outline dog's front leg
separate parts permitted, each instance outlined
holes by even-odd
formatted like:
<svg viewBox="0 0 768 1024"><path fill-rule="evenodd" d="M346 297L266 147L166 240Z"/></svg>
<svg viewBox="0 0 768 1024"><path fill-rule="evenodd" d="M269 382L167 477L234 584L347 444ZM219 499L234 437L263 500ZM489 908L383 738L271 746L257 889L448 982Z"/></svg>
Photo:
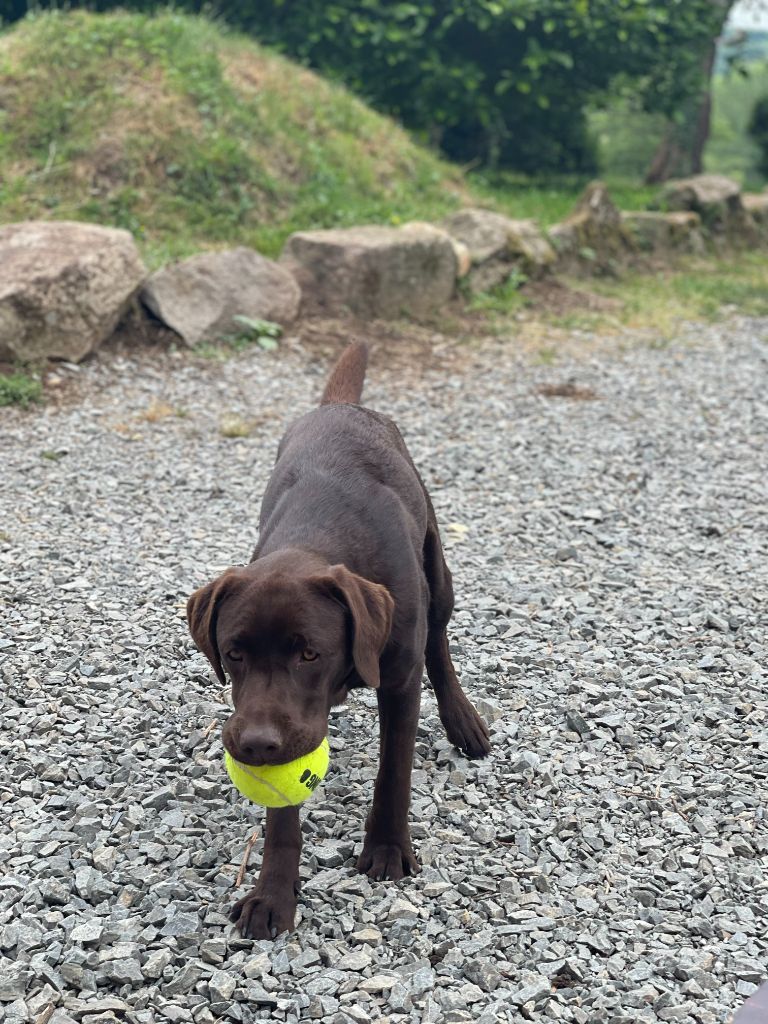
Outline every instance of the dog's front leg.
<svg viewBox="0 0 768 1024"><path fill-rule="evenodd" d="M411 786L411 776L420 703L421 681L421 668L410 677L406 686L393 692L386 689L386 682L382 680L382 688L377 692L380 730L380 766L376 781L373 803L366 825L366 838L357 865L358 871L374 879L397 879L420 872L420 867L412 848L408 820Z"/></svg>
<svg viewBox="0 0 768 1024"><path fill-rule="evenodd" d="M301 849L301 832L298 806L267 810L265 844L261 870L255 887L233 907L230 917L245 938L268 939L294 928L297 897L299 885L299 861Z"/></svg>

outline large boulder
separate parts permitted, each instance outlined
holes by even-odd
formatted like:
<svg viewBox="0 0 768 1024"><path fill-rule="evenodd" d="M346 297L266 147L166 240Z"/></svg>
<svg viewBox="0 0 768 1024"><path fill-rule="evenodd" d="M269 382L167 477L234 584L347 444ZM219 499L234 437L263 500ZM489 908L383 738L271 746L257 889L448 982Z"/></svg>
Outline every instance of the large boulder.
<svg viewBox="0 0 768 1024"><path fill-rule="evenodd" d="M219 341L242 330L234 319L237 315L288 325L297 317L301 294L298 283L287 270L252 249L241 247L232 250L205 252L163 268L151 275L141 292L141 299L155 316L178 334L187 345Z"/></svg>
<svg viewBox="0 0 768 1024"><path fill-rule="evenodd" d="M82 223L28 221L0 227L0 359L26 361L57 359L77 362L95 350L110 335L146 276L146 271L130 234L126 231Z"/></svg>
<svg viewBox="0 0 768 1024"><path fill-rule="evenodd" d="M478 264L490 259L501 256L506 252L508 230L512 221L504 215L487 209L470 207L459 210L447 216L443 221L444 228L454 237L461 241L469 250L473 262Z"/></svg>
<svg viewBox="0 0 768 1024"><path fill-rule="evenodd" d="M711 174L703 174L668 182L661 191L656 204L659 208L670 211L693 211L700 216L704 229L716 238L727 238L730 242L749 244L755 240L755 227L752 219L745 209L739 184L727 177Z"/></svg>
<svg viewBox="0 0 768 1024"><path fill-rule="evenodd" d="M449 215L442 224L452 237L465 246L470 256L469 284L473 291L486 291L504 282L516 271L533 278L542 277L556 260L556 253L535 221L511 219L502 214L481 208L466 208Z"/></svg>
<svg viewBox="0 0 768 1024"><path fill-rule="evenodd" d="M622 260L631 254L633 247L631 235L622 220L621 213L613 202L605 185L599 181L594 181L587 186L572 213L563 221L549 229L548 235L558 254L558 269L574 272L612 272Z"/></svg>
<svg viewBox="0 0 768 1024"><path fill-rule="evenodd" d="M439 310L454 294L458 271L458 254L447 232L428 224L414 223L400 227L370 226L300 232L288 238L279 262L297 278L302 290L304 312L311 314L339 314L350 312L363 318L395 319L404 314L419 316Z"/></svg>
<svg viewBox="0 0 768 1024"><path fill-rule="evenodd" d="M743 205L747 213L751 218L762 243L768 242L768 192L751 194L747 193L742 196Z"/></svg>
<svg viewBox="0 0 768 1024"><path fill-rule="evenodd" d="M705 246L701 230L701 220L698 214L691 211L664 212L652 211L630 211L622 213L622 220L625 227L629 232L636 247L642 252L663 254L669 252L675 252L699 254L704 252Z"/></svg>
<svg viewBox="0 0 768 1024"><path fill-rule="evenodd" d="M413 221L405 224L400 229L411 233L420 232L423 228L425 234L433 234L439 232L446 235L453 249L456 260L456 277L460 279L466 277L471 268L471 258L469 248L443 228L426 221Z"/></svg>

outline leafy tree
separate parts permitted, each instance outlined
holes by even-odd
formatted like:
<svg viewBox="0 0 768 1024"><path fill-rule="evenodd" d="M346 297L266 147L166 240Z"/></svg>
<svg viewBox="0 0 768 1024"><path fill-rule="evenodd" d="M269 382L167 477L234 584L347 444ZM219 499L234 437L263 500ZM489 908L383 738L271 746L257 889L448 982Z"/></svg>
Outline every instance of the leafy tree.
<svg viewBox="0 0 768 1024"><path fill-rule="evenodd" d="M768 95L758 100L753 107L748 127L748 132L760 148L761 154L758 163L758 170L768 178Z"/></svg>
<svg viewBox="0 0 768 1024"><path fill-rule="evenodd" d="M407 126L425 133L455 159L509 165L524 170L586 170L595 163L584 114L587 103L606 95L619 82L630 83L647 109L669 114L699 86L699 52L713 38L712 0L431 0L416 3L370 0L273 0L239 8L244 25L264 38L326 73L339 77L376 106L399 117Z"/></svg>
<svg viewBox="0 0 768 1024"><path fill-rule="evenodd" d="M709 38L700 38L697 58L699 69L698 81L694 87L682 95L650 164L645 181L651 185L675 176L702 172L704 151L710 132L712 106L711 81L715 66L718 40L735 0L707 0L710 9L706 24L710 32Z"/></svg>
<svg viewBox="0 0 768 1024"><path fill-rule="evenodd" d="M591 169L596 161L586 125L585 109L618 88L633 90L643 108L672 116L686 98L696 94L701 82L701 55L717 33L716 0L219 0L215 8L226 21L345 83L379 109L398 117L405 125L440 145L446 154L459 161L514 167L526 171L578 171ZM122 0L121 7L146 9L153 5L149 0ZM188 10L202 10L202 3L184 0L178 5ZM96 10L117 6L112 0L95 0ZM18 6L18 0L0 0L0 16L4 7Z"/></svg>
<svg viewBox="0 0 768 1024"><path fill-rule="evenodd" d="M0 22L12 22L24 16L27 12L29 8L29 4L24 0L0 0Z"/></svg>

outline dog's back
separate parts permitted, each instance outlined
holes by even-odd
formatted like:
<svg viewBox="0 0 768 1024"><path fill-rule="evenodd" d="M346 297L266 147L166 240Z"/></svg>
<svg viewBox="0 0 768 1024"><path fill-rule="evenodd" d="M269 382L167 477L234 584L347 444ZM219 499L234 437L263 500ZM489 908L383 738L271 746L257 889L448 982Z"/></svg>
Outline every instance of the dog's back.
<svg viewBox="0 0 768 1024"><path fill-rule="evenodd" d="M365 564L401 565L404 557L419 564L428 510L426 494L398 428L390 418L358 404L361 399L368 355L365 343L355 343L346 348L330 374L320 405L290 425L281 441L275 466L262 501L259 542L253 557L290 545L312 547L333 561L341 561L353 568Z"/></svg>

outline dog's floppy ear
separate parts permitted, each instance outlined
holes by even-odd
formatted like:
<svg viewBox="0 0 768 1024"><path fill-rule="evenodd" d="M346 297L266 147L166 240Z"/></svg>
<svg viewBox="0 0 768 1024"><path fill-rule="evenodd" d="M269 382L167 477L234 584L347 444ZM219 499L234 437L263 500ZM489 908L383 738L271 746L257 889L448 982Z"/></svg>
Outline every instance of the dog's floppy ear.
<svg viewBox="0 0 768 1024"><path fill-rule="evenodd" d="M394 609L394 601L386 587L371 582L353 573L341 564L330 567L327 574L317 579L318 585L347 607L350 613L353 631L352 648L353 663L358 674L368 687L378 688L380 684L379 659L391 632Z"/></svg>
<svg viewBox="0 0 768 1024"><path fill-rule="evenodd" d="M190 597L187 604L187 618L189 629L197 647L208 659L221 683L226 685L226 679L216 639L216 625L219 605L223 597L230 591L235 578L235 571L230 569L212 582L195 591Z"/></svg>

